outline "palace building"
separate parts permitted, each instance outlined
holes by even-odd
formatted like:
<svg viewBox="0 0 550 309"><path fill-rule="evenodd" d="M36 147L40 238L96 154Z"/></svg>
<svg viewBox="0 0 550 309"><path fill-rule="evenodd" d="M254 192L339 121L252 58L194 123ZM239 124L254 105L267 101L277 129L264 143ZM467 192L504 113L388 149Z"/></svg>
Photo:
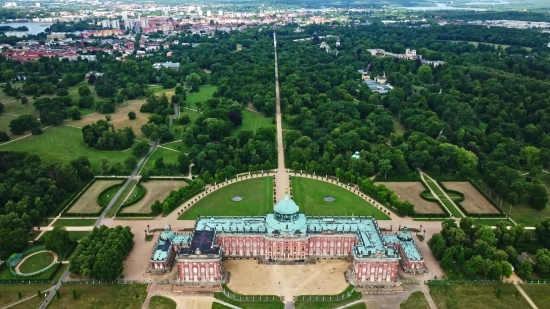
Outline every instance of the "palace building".
<svg viewBox="0 0 550 309"><path fill-rule="evenodd" d="M222 259L257 259L261 263L291 264L304 263L313 263L319 259L348 259L352 261L352 265L346 275L350 283L361 286L389 286L399 284L397 273L400 266L404 272L416 274L427 272L422 255L407 227L397 233L382 233L374 217L307 217L299 212L299 206L286 194L284 199L278 202L274 209L274 213L256 217L199 217L191 234L180 234L172 232L170 227L166 226L158 239L149 264L149 271L153 273L168 273L176 260L178 284L199 286L216 285L226 282L227 276L222 266Z"/></svg>

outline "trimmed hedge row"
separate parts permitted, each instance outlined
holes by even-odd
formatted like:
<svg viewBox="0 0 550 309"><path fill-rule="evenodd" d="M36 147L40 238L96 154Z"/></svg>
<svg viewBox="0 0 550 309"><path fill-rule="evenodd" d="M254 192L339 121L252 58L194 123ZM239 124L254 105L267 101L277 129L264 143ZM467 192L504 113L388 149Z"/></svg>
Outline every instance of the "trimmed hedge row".
<svg viewBox="0 0 550 309"><path fill-rule="evenodd" d="M486 198L492 205L492 206L496 208L499 212L498 214L478 214L470 213L464 208L460 202L464 200L464 194L460 192L449 190L438 180L436 180L440 186L444 191L449 192L458 193L462 198L460 201L456 200L454 200L455 203L460 210L466 215L470 217L485 218L501 218L504 214L500 208L498 207L488 199L486 195L481 192L476 186L475 187L469 179L468 182L473 185L472 186Z"/></svg>
<svg viewBox="0 0 550 309"><path fill-rule="evenodd" d="M79 190L73 193L66 199L56 208L55 212L50 215L52 216L56 216L60 214L75 198L80 196L81 192L87 188L90 184L94 182L93 178L91 181L85 184L81 185L79 185Z"/></svg>
<svg viewBox="0 0 550 309"><path fill-rule="evenodd" d="M138 182L135 187L134 190L137 190L137 194L124 202L124 204L122 204L120 208L122 208L130 206L136 203L141 200L144 196L146 192L146 189Z"/></svg>
<svg viewBox="0 0 550 309"><path fill-rule="evenodd" d="M374 178L373 182L407 182L418 181L421 179L419 173L413 172L415 173L410 173L404 176L398 176L396 175L385 178L381 175L379 174Z"/></svg>
<svg viewBox="0 0 550 309"><path fill-rule="evenodd" d="M75 203L87 189L95 182L96 178L93 178L82 190L81 189L75 197L66 204L65 208L63 208L61 212L63 214L61 215L66 215L68 210L72 207Z"/></svg>
<svg viewBox="0 0 550 309"><path fill-rule="evenodd" d="M102 191L98 196L97 195L96 201L102 208L108 206L108 203L110 203L111 200L109 200L109 201L107 204L103 203L102 196L108 192L108 191L117 187L121 187L125 184L123 183L119 184L117 184L110 186Z"/></svg>
<svg viewBox="0 0 550 309"><path fill-rule="evenodd" d="M428 214L422 213L424 214L416 214L412 217L416 217L441 218L446 218L451 217L451 215L440 201L434 197L433 199L427 197L422 194L427 191L432 192L427 188L429 188L425 182L423 181L425 180L420 179L420 181L426 189L426 190L423 191L419 193L420 197L425 200L430 202L434 202L437 203L444 213L443 214L439 213Z"/></svg>

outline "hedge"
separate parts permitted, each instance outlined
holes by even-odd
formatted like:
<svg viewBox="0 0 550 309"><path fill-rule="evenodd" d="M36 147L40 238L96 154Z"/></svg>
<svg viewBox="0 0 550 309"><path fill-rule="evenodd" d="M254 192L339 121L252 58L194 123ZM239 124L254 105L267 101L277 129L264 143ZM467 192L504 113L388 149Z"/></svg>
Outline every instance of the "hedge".
<svg viewBox="0 0 550 309"><path fill-rule="evenodd" d="M488 199L486 195L475 186L471 181L472 180L467 180L469 183L489 201L499 212L498 214L478 214L470 213L464 208L460 202L464 200L464 194L460 192L449 190L438 180L436 180L437 182L441 187L444 191L449 192L457 193L463 198L459 201L454 199L454 202L461 211L467 216L474 218L501 218L504 214L500 208L495 205L492 201Z"/></svg>
<svg viewBox="0 0 550 309"><path fill-rule="evenodd" d="M121 187L125 184L124 183L118 184L117 184L110 186L105 189L97 196L96 201L102 208L107 207L111 200L110 199L108 204L103 203L101 197L105 194L110 190L117 187Z"/></svg>
<svg viewBox="0 0 550 309"><path fill-rule="evenodd" d="M88 187L90 185L95 181L94 177L92 180L85 184L83 184L79 185L79 190L75 192L74 192L57 207L54 213L51 214L51 216L55 216L59 215L69 204L73 205L71 203L75 198L80 196L81 192L85 191Z"/></svg>
<svg viewBox="0 0 550 309"><path fill-rule="evenodd" d="M410 173L404 176L397 175L393 175L389 177L384 178L383 175L378 174L373 180L373 182L405 182L418 181L421 179L419 173L413 172L415 173Z"/></svg>
<svg viewBox="0 0 550 309"><path fill-rule="evenodd" d="M84 186L68 203L67 202L63 208L59 207L61 209L56 210L55 216L59 215L59 213L66 213L67 210L71 208L71 207L90 186L94 183L96 179L94 178Z"/></svg>
<svg viewBox="0 0 550 309"><path fill-rule="evenodd" d="M137 193L137 195L133 196L129 199L124 202L125 203L121 205L121 208L127 207L132 205L136 203L142 199L146 192L146 189L138 182L135 187L134 190L138 190Z"/></svg>
<svg viewBox="0 0 550 309"><path fill-rule="evenodd" d="M443 211L444 212L443 214L439 213L428 214L422 213L424 214L416 214L412 217L425 217L432 218L430 217L439 218L444 218L451 217L451 215L440 201L434 197L433 199L425 196L422 194L428 191L431 192L428 188L429 188L422 178L420 181L426 189L426 190L423 191L419 193L421 198L427 201L432 202L436 202Z"/></svg>

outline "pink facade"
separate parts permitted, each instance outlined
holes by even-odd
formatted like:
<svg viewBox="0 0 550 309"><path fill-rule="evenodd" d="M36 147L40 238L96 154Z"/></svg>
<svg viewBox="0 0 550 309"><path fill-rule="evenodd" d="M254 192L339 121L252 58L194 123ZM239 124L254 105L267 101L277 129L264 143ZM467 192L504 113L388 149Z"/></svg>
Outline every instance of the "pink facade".
<svg viewBox="0 0 550 309"><path fill-rule="evenodd" d="M396 280L397 276L398 266L398 260L384 261L385 260L377 261L359 261L355 260L353 267L353 274L355 279L357 283L364 282L368 282L372 283L379 282L392 282Z"/></svg>
<svg viewBox="0 0 550 309"><path fill-rule="evenodd" d="M178 271L180 282L216 282L221 280L221 261L218 259L201 259L196 261L190 260L182 260L178 261Z"/></svg>

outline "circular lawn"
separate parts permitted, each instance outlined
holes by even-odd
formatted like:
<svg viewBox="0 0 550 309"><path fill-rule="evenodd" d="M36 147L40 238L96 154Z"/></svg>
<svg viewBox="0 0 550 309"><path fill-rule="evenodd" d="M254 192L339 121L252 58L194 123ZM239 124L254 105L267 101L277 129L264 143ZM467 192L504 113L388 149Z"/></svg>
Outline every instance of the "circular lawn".
<svg viewBox="0 0 550 309"><path fill-rule="evenodd" d="M19 267L19 271L22 273L32 273L40 270L45 268L50 265L54 262L54 256L51 252L47 251L44 251L31 255L23 261Z"/></svg>

